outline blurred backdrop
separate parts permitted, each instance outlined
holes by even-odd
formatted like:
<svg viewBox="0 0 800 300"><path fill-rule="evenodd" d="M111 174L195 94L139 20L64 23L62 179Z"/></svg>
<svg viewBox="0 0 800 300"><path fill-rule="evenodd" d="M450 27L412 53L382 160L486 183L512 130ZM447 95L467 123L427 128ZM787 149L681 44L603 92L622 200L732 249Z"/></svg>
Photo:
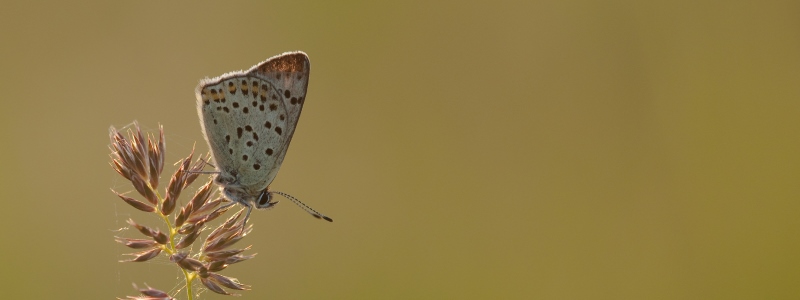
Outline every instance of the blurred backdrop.
<svg viewBox="0 0 800 300"><path fill-rule="evenodd" d="M95 2L3 3L0 13L2 92L0 118L3 245L0 249L3 299L110 299L135 294L132 283L178 292L180 274L165 257L145 263L118 263L130 250L114 242L114 236L138 237L124 224L127 218L159 226L159 220L125 205L109 189L130 193L134 188L109 168L108 126L124 127L136 120L150 133L163 123L167 136L167 172L193 149L206 153L195 108L194 88L201 78L247 68L273 55L298 49L309 53L312 69L306 105L285 162L272 188L292 194L336 220L332 223L317 221L285 200L273 210L253 213L254 232L244 240L259 256L222 272L253 286L242 299L796 299L800 291L800 157L800 83L800 4L795 1L624 1L348 2ZM204 290L200 299L227 299Z"/></svg>

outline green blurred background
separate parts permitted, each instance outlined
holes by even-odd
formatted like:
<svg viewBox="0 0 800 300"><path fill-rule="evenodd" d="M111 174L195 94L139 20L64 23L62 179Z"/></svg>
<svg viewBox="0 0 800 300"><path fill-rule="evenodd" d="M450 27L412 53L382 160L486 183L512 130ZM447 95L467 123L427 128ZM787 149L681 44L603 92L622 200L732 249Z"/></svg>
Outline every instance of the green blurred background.
<svg viewBox="0 0 800 300"><path fill-rule="evenodd" d="M109 165L107 127L123 127L136 120L151 133L162 123L167 133L168 164L196 150L207 152L196 115L194 89L199 79L245 68L285 51L303 50L311 57L312 70L306 105L290 150L273 188L294 195L337 221L318 222L286 201L273 210L253 213L254 232L244 240L259 256L222 272L254 287L242 299L797 299L800 294L800 138L800 22L798 1L631 1L345 2L181 2L97 1L93 2L3 3L0 18L3 106L0 117L2 184L2 299L110 299L134 294L133 282L176 292L180 273L163 257L147 263L117 263L130 251L112 240L115 235L136 237L137 233L123 229L127 218L158 226L160 220L128 207L108 190L134 191ZM205 291L201 299L228 299Z"/></svg>

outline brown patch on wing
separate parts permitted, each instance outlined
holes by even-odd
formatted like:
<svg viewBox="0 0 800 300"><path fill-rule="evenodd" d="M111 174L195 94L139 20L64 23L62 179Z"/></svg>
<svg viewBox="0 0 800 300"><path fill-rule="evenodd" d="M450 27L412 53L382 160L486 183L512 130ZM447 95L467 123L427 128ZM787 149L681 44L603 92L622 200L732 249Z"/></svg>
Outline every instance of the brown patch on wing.
<svg viewBox="0 0 800 300"><path fill-rule="evenodd" d="M253 71L265 73L270 72L293 72L306 73L310 64L307 56L303 53L290 53L284 55L272 58L258 65Z"/></svg>

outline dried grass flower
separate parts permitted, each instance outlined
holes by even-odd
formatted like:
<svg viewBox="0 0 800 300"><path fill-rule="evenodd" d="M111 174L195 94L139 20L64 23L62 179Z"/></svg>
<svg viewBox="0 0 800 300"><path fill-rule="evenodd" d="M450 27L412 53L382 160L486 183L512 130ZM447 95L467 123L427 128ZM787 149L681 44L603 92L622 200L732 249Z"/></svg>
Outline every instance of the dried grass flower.
<svg viewBox="0 0 800 300"><path fill-rule="evenodd" d="M128 195L112 190L121 200L138 210L158 215L164 222L165 230L155 227L140 224L132 219L127 220L128 224L142 234L144 238L115 237L117 242L136 251L128 254L131 258L120 262L145 262L164 254L180 269L184 276L187 299L194 299L193 284L196 279L209 290L222 295L237 295L226 290L248 290L249 286L240 283L237 279L219 274L230 265L248 260L256 255L243 255L251 246L237 249L232 248L252 230L252 226L246 226L241 210L208 233L199 247L193 247L207 229L209 223L233 207L221 204L230 202L220 197L214 198L213 181L209 180L194 192L190 200L180 207L178 200L190 184L199 177L207 159L193 159L193 152L179 162L166 187L160 192L158 188L164 166L165 156L165 143L163 127L159 126L159 136L148 135L146 139L139 126L135 121L133 127L127 131L127 136L113 127L110 128L111 167L131 183L138 196ZM165 292L148 287L140 290L141 296L129 296L125 299L176 299Z"/></svg>

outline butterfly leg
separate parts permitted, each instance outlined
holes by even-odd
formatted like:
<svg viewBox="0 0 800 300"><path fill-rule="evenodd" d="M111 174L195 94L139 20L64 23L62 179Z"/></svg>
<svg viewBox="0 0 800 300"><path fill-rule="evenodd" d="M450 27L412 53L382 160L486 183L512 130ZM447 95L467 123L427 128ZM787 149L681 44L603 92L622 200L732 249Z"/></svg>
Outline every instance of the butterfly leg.
<svg viewBox="0 0 800 300"><path fill-rule="evenodd" d="M247 203L240 203L247 208L247 212L246 213L240 229L240 230L244 230L246 226L246 224L249 218L250 214L252 210L252 205L251 205ZM231 202L220 207L216 209L214 213L218 211L226 209L240 202L232 201Z"/></svg>
<svg viewBox="0 0 800 300"><path fill-rule="evenodd" d="M224 211L223 212L230 207L236 204L238 202L232 201L231 202L223 205L214 210L213 212L209 213L207 217L210 216L220 214L220 211Z"/></svg>
<svg viewBox="0 0 800 300"><path fill-rule="evenodd" d="M220 210L227 209L227 208L232 206L236 204L238 202L232 201L231 202L219 207L219 208L216 209L215 212Z"/></svg>
<svg viewBox="0 0 800 300"><path fill-rule="evenodd" d="M241 230L243 230L246 228L246 224L249 219L250 214L252 210L252 205L248 205L247 207L247 211L245 215L244 220L242 224Z"/></svg>

